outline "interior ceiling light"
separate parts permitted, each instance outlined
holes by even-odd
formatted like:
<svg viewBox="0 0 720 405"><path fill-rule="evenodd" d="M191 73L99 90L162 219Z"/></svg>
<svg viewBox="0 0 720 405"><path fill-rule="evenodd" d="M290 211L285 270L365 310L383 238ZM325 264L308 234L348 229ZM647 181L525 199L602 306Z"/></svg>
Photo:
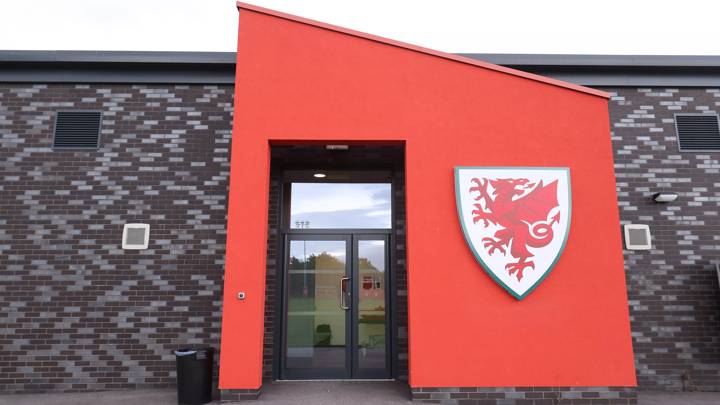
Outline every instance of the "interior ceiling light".
<svg viewBox="0 0 720 405"><path fill-rule="evenodd" d="M322 173L315 173L312 175L316 178L325 178L326 176L326 174Z"/></svg>
<svg viewBox="0 0 720 405"><path fill-rule="evenodd" d="M335 144L328 144L330 145L326 145L326 149L329 150L347 150L349 149L349 145Z"/></svg>

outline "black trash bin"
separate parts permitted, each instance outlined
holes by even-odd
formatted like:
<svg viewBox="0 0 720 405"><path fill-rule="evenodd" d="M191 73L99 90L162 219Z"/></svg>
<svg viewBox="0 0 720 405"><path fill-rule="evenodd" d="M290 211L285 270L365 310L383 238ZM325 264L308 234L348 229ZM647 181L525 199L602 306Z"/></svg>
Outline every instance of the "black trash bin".
<svg viewBox="0 0 720 405"><path fill-rule="evenodd" d="M177 381L178 403L182 405L198 405L207 403L212 400L212 369L213 365L214 349L209 347L201 347L197 348L181 348L175 351L177 374Z"/></svg>

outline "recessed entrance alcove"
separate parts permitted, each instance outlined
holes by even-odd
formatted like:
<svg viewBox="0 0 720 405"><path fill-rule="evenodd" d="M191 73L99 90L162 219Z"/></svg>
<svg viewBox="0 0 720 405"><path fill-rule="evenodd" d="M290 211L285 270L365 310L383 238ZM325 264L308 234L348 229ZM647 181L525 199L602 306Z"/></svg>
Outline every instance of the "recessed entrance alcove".
<svg viewBox="0 0 720 405"><path fill-rule="evenodd" d="M340 142L332 144L272 145L268 222L268 251L266 279L264 379L288 380L305 379L407 379L407 295L405 257L404 146L400 144L350 144Z"/></svg>

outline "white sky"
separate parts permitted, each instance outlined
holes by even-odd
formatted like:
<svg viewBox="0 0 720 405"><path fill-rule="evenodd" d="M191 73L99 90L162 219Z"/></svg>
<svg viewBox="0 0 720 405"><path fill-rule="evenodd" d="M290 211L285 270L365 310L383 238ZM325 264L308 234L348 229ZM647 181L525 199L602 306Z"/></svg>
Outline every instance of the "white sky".
<svg viewBox="0 0 720 405"><path fill-rule="evenodd" d="M500 1L462 0L252 0L254 4L447 52L510 53L661 54L720 54L720 2L708 0L613 0L593 1L571 0L504 0ZM237 13L234 0L0 0L0 49L218 51L234 51L236 42Z"/></svg>

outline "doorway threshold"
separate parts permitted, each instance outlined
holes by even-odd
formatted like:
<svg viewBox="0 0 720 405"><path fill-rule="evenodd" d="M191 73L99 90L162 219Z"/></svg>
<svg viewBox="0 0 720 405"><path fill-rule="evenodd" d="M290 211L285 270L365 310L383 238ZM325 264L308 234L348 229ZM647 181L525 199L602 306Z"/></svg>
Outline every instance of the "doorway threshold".
<svg viewBox="0 0 720 405"><path fill-rule="evenodd" d="M303 382L391 382L398 381L395 379L277 379L272 382L284 383Z"/></svg>

